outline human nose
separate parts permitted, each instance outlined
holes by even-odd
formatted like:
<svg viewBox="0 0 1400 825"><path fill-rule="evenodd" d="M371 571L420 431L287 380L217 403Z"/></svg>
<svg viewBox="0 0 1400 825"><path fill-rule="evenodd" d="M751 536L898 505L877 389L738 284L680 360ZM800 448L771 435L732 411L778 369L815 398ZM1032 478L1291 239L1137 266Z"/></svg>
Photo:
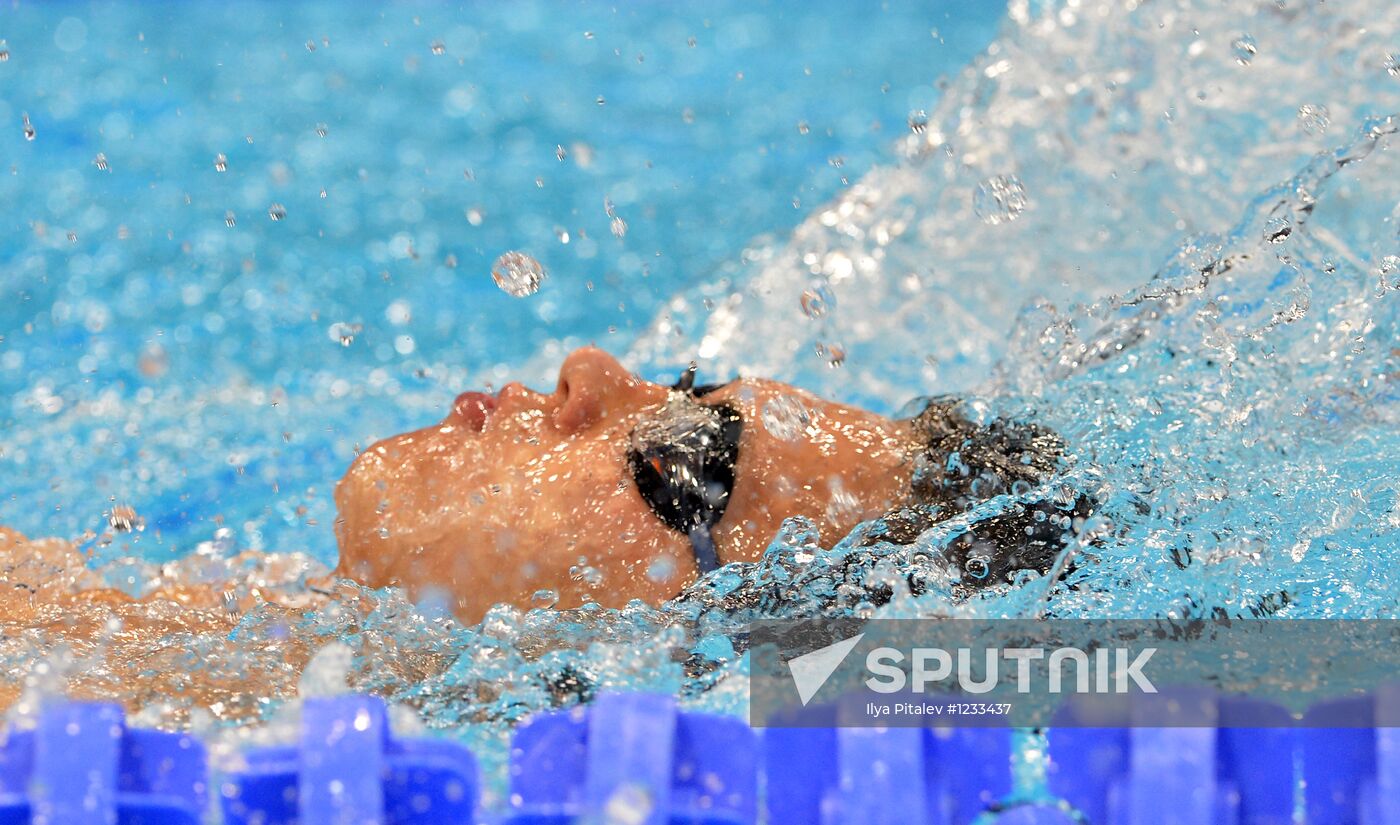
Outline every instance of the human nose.
<svg viewBox="0 0 1400 825"><path fill-rule="evenodd" d="M561 365L556 393L560 401L554 417L557 429L567 434L580 431L606 418L616 411L626 390L639 383L613 356L594 347L585 347L572 352Z"/></svg>

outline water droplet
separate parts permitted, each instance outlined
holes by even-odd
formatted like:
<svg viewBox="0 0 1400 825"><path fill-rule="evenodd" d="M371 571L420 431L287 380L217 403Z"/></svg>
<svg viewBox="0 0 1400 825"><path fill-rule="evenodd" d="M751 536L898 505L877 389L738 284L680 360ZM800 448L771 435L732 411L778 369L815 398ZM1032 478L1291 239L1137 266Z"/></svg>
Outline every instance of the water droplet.
<svg viewBox="0 0 1400 825"><path fill-rule="evenodd" d="M963 572L971 578L978 580L986 579L990 573L990 566L987 559L982 557L972 556L967 559L963 566Z"/></svg>
<svg viewBox="0 0 1400 825"><path fill-rule="evenodd" d="M610 223L610 228L613 235L619 238L625 237L628 227L626 221L620 217L614 216Z"/></svg>
<svg viewBox="0 0 1400 825"><path fill-rule="evenodd" d="M1285 219L1278 216L1267 221L1264 233L1264 239L1268 242L1274 244L1281 244L1288 238L1292 231L1291 224Z"/></svg>
<svg viewBox="0 0 1400 825"><path fill-rule="evenodd" d="M559 595L557 591L550 589L542 589L536 591L531 598L531 606L535 608L551 608L559 601Z"/></svg>
<svg viewBox="0 0 1400 825"><path fill-rule="evenodd" d="M1326 105L1304 104L1298 110L1297 116L1299 128L1305 133L1311 135L1319 135L1326 131L1330 124L1330 113Z"/></svg>
<svg viewBox="0 0 1400 825"><path fill-rule="evenodd" d="M797 127L799 134L803 135L807 135L810 130L809 124L805 121L798 121Z"/></svg>
<svg viewBox="0 0 1400 825"><path fill-rule="evenodd" d="M106 515L109 526L116 532L144 531L144 521L131 505L119 504L113 506Z"/></svg>
<svg viewBox="0 0 1400 825"><path fill-rule="evenodd" d="M446 52L446 48L445 43L439 40L436 40L431 43L430 48L433 55L444 55Z"/></svg>
<svg viewBox="0 0 1400 825"><path fill-rule="evenodd" d="M36 131L31 122L27 113L22 113L23 132L26 140L33 141L36 137Z"/></svg>
<svg viewBox="0 0 1400 825"><path fill-rule="evenodd" d="M349 347L363 328L359 323L337 322L330 325L327 331L328 338L344 347Z"/></svg>
<svg viewBox="0 0 1400 825"><path fill-rule="evenodd" d="M596 99L597 105L602 106L606 103L605 99L603 95L598 95Z"/></svg>
<svg viewBox="0 0 1400 825"><path fill-rule="evenodd" d="M817 355L825 359L830 367L837 368L843 365L846 358L846 351L842 345L835 343L818 343L815 348Z"/></svg>
<svg viewBox="0 0 1400 825"><path fill-rule="evenodd" d="M1232 42L1233 52L1237 63L1242 66L1248 66L1257 53L1257 43L1251 35L1244 34Z"/></svg>
<svg viewBox="0 0 1400 825"><path fill-rule="evenodd" d="M908 125L911 131L915 134L924 134L928 125L928 116L926 111L922 110L914 110L908 117Z"/></svg>
<svg viewBox="0 0 1400 825"><path fill-rule="evenodd" d="M763 406L760 416L765 429L776 438L787 441L796 440L811 422L811 413L796 396L784 394L771 398Z"/></svg>
<svg viewBox="0 0 1400 825"><path fill-rule="evenodd" d="M1378 286L1381 294L1389 292L1400 292L1400 256L1388 255L1383 258L1377 268L1377 273L1379 280Z"/></svg>
<svg viewBox="0 0 1400 825"><path fill-rule="evenodd" d="M568 572L571 579L578 582L581 582L590 587L595 588L599 586L603 583L604 579L603 573L596 568L586 564L580 564L571 566Z"/></svg>
<svg viewBox="0 0 1400 825"><path fill-rule="evenodd" d="M494 262L492 269L492 277L499 288L515 297L524 297L537 293L546 274L541 264L528 254L517 251L507 251Z"/></svg>
<svg viewBox="0 0 1400 825"><path fill-rule="evenodd" d="M108 161L104 153L98 152L95 157L93 163L96 168L101 171L110 171Z"/></svg>
<svg viewBox="0 0 1400 825"><path fill-rule="evenodd" d="M1017 219L1027 206L1027 198L1022 184L1015 175L997 175L984 180L978 185L974 198L974 210L984 223L994 225L1011 222Z"/></svg>
<svg viewBox="0 0 1400 825"><path fill-rule="evenodd" d="M567 150L561 144L556 146L556 150L555 154L557 159L561 162L567 157Z"/></svg>
<svg viewBox="0 0 1400 825"><path fill-rule="evenodd" d="M826 285L822 284L814 286L803 291L800 300L803 313L809 318L817 319L825 316L835 304L834 297Z"/></svg>
<svg viewBox="0 0 1400 825"><path fill-rule="evenodd" d="M236 217L233 211L230 210L225 213L224 219L227 227L232 228L236 226Z"/></svg>
<svg viewBox="0 0 1400 825"><path fill-rule="evenodd" d="M276 221L282 221L286 216L286 209L281 203L272 203L268 209L268 214L271 220Z"/></svg>
<svg viewBox="0 0 1400 825"><path fill-rule="evenodd" d="M328 128L326 123L318 123L315 128L315 131L318 136L324 138L328 133Z"/></svg>
<svg viewBox="0 0 1400 825"><path fill-rule="evenodd" d="M214 167L216 171L221 173L227 171L227 159L224 153L218 153L214 161Z"/></svg>

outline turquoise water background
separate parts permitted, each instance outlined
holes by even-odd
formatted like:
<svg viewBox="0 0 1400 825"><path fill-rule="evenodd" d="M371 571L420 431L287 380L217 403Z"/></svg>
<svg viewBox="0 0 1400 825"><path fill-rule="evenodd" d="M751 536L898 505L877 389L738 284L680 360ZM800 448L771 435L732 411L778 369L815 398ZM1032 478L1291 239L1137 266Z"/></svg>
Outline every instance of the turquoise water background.
<svg viewBox="0 0 1400 825"><path fill-rule="evenodd" d="M943 83L991 39L1004 11L994 3L722 3L698 5L525 2L464 4L35 4L0 10L0 35L10 56L0 66L0 190L7 216L0 224L0 375L0 521L32 534L75 537L100 528L113 504L134 506L149 528L114 550L157 559L181 554L225 522L251 547L303 550L334 560L329 492L359 444L436 420L456 392L518 376L529 356L592 341L621 354L672 294L719 277L757 235L784 232L883 157L916 111L933 109ZM530 253L549 270L544 290L522 301L495 288L491 261L512 248ZM335 333L359 329L347 347Z"/></svg>

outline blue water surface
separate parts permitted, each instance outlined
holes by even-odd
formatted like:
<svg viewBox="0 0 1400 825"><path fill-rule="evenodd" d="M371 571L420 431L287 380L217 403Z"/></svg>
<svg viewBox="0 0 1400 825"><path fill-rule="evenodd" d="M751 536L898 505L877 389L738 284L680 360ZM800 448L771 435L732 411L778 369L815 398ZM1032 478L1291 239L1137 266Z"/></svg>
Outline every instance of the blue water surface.
<svg viewBox="0 0 1400 825"><path fill-rule="evenodd" d="M947 2L830 2L402 4L35 4L1 12L0 192L7 214L0 231L0 463L0 521L31 533L78 537L116 503L135 507L152 530L117 548L155 557L177 554L225 523L239 528L251 546L309 550L333 560L329 491L358 444L435 420L454 391L500 383L531 356L591 341L621 353L671 295L717 278L757 235L784 232L888 153L891 142L939 101L941 84L990 40L1004 11L999 4ZM543 290L526 300L508 296L490 278L492 260L507 250L525 250L549 271Z"/></svg>

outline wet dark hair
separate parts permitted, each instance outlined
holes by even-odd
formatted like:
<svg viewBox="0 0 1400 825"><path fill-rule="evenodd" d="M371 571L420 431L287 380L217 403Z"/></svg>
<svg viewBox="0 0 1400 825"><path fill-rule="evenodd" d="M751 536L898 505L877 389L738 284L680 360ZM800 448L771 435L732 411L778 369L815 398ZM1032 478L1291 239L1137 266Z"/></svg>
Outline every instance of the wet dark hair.
<svg viewBox="0 0 1400 825"><path fill-rule="evenodd" d="M861 547L883 542L910 546L927 530L996 496L1010 493L1029 498L1029 503L1016 502L1002 512L974 522L944 546L943 557L959 573L960 589L975 590L1014 579L1020 570L1046 574L1079 527L1097 508L1097 502L1088 494L1051 479L1068 467L1063 438L1049 429L1036 424L997 419L985 424L975 423L963 412L961 399L946 396L929 399L911 423L924 446L915 459L915 468L908 502L880 519L861 539Z"/></svg>

